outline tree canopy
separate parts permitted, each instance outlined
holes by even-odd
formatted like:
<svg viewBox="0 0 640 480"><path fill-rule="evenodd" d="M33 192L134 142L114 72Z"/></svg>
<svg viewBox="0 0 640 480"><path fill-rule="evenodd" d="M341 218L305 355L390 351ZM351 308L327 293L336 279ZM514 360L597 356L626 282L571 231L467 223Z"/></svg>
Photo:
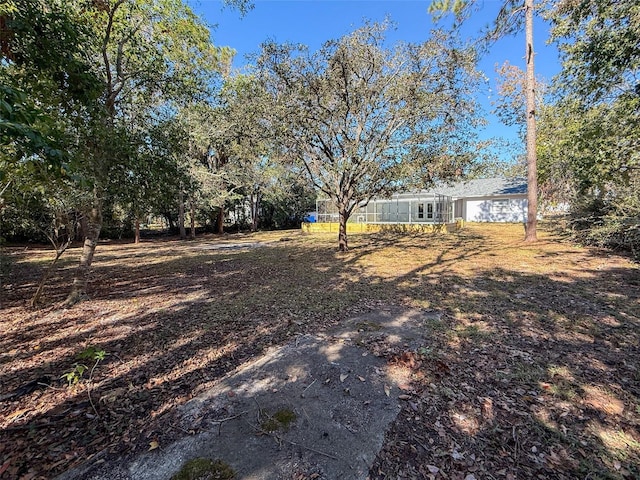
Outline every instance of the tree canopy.
<svg viewBox="0 0 640 480"><path fill-rule="evenodd" d="M327 42L315 53L289 45L265 44L258 62L259 75L275 102L276 134L288 159L301 164L319 191L332 200L338 208L340 219L339 249L347 250L346 223L356 205L365 204L375 196L453 176L470 161L471 130L477 123L476 106L470 94L477 77L474 67L474 51L456 47L452 39L441 32L434 32L430 40L421 44L397 44L392 49L385 46L386 24L369 24L339 39Z"/></svg>
<svg viewBox="0 0 640 480"><path fill-rule="evenodd" d="M571 204L575 230L580 232L581 239L590 243L626 248L637 252L640 247L638 228L640 221L640 98L640 8L635 1L585 0L580 2L560 1L546 13L552 25L552 39L557 42L561 52L562 70L554 82L556 102L546 108L542 115L541 172L545 184L560 186L555 189L563 194L562 200Z"/></svg>
<svg viewBox="0 0 640 480"><path fill-rule="evenodd" d="M3 144L16 154L23 150L22 159L47 161L57 151L49 139L55 138L60 149L65 155L66 176L63 181L86 193L75 197L84 202L74 207L84 212L84 248L70 301L81 298L84 294L94 250L102 229L104 204L119 199L139 208L167 174L166 141L160 142L158 132L184 105L210 98L216 75L225 69L233 53L230 48L213 46L209 29L182 0L104 0L89 2L78 0L13 0L2 12L5 28L2 39L5 58L0 68L3 97L1 130ZM17 171L17 156L10 157L3 151L2 163L13 176ZM43 191L56 192L60 190L45 187Z"/></svg>

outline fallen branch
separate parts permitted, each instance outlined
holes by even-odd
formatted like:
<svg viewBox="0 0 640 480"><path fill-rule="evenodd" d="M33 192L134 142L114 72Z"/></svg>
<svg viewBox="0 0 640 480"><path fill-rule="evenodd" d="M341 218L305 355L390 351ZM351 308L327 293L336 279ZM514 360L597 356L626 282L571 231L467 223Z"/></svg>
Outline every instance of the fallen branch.
<svg viewBox="0 0 640 480"><path fill-rule="evenodd" d="M221 435L221 428L222 424L228 421L238 418L247 413L248 413L248 411L244 411L236 415L217 420L213 422L214 426L216 423L218 426L218 435Z"/></svg>
<svg viewBox="0 0 640 480"><path fill-rule="evenodd" d="M326 453L304 445L298 444L298 443L286 440L280 439L294 446L296 446L310 451L315 453L337 461L340 459L336 457Z"/></svg>
<svg viewBox="0 0 640 480"><path fill-rule="evenodd" d="M301 397L304 398L304 396L307 390L316 383L317 379L314 379L313 382L312 382L305 388L301 394Z"/></svg>

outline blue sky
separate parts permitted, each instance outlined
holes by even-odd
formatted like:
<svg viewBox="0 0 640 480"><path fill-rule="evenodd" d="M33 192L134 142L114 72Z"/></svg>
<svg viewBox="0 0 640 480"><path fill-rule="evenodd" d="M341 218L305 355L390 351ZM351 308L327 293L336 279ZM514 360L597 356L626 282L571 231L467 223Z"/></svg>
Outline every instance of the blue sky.
<svg viewBox="0 0 640 480"><path fill-rule="evenodd" d="M247 63L245 55L259 51L260 44L268 39L281 43L290 42L305 44L313 51L319 48L324 41L342 36L361 26L365 20L381 21L388 15L397 26L396 30L388 33L388 41L422 42L428 38L430 30L435 26L427 10L431 0L254 0L255 7L243 17L235 10L224 6L221 0L187 0L195 12L202 16L209 25L216 26L211 35L217 45L228 45L238 52L233 67L240 68ZM478 93L478 98L484 107L489 124L481 134L483 138L499 136L509 139L517 140L516 129L502 125L496 117L490 114L491 102L495 95L495 65L501 65L505 60L524 69L524 34L502 39L494 45L491 51L481 62L479 67L489 79L487 87ZM548 34L548 27L540 20L536 20L535 31L536 70L538 75L549 79L560 70L556 48L545 44ZM464 34L472 35L492 22L501 4L499 0L483 0L482 7L465 25ZM509 154L503 153L502 157L506 159Z"/></svg>

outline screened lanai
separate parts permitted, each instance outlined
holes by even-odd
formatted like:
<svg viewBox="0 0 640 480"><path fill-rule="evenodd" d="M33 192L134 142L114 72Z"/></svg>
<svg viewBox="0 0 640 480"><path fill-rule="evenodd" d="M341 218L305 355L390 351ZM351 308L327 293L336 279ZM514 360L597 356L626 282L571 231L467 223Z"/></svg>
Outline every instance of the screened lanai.
<svg viewBox="0 0 640 480"><path fill-rule="evenodd" d="M417 193L413 194L401 194L395 195L389 199L374 199L354 209L349 221L353 223L384 224L405 224L430 223L435 224L452 223L454 219L453 203L451 197L439 194L425 193ZM317 213L317 223L335 223L339 221L337 206L330 199L318 199L316 203Z"/></svg>

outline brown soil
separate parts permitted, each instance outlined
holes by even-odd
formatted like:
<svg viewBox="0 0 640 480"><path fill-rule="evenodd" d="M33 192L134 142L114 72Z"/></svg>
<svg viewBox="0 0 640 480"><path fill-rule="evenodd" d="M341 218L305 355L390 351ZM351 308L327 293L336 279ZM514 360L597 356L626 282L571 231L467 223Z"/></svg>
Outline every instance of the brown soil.
<svg viewBox="0 0 640 480"><path fill-rule="evenodd" d="M574 246L546 232L536 244L523 244L521 226L480 224L454 235L364 235L351 237L351 252L337 254L334 236L287 234L288 242L278 242L283 233L201 238L193 243L168 240L133 245L102 243L97 250L89 295L92 300L61 310L78 252L69 252L45 292L45 305L37 310L26 307L51 253L43 249L5 248L10 268L0 290L0 478L49 478L100 454L149 450L191 433L171 426L174 408L211 387L223 375L272 346L284 344L299 334L327 331L345 319L389 304L439 311L442 319L429 326L431 342L418 349L387 349L382 341L367 341L366 347L386 358L406 380L403 408L370 472L371 479L422 478L478 479L558 478L640 478L640 271L628 259L611 253ZM87 366L77 384L69 387L63 377L78 364ZM105 351L105 359L96 362L95 352Z"/></svg>

